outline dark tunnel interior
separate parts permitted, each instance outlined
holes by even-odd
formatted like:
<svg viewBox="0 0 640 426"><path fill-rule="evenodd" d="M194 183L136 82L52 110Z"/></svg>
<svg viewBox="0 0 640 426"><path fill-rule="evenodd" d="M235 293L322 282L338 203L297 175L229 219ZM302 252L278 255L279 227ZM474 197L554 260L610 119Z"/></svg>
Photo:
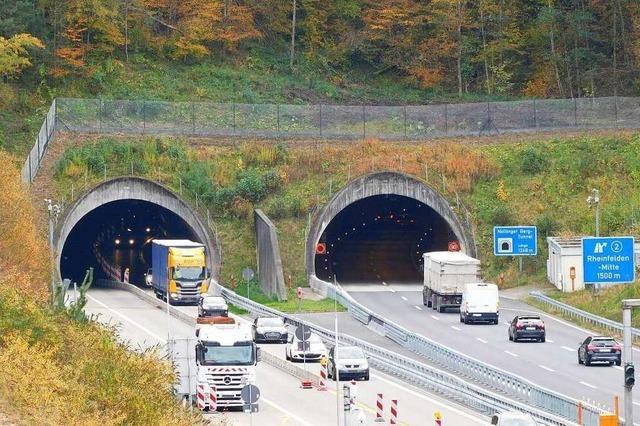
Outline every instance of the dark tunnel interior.
<svg viewBox="0 0 640 426"><path fill-rule="evenodd" d="M422 253L430 251L447 250L448 242L457 239L450 227L442 217L429 206L412 198L396 195L379 195L362 199L349 205L334 217L321 237L319 242L325 244L326 252L321 255L322 249L316 249L315 266L316 277L332 282L334 275L339 283L379 283L383 281L390 283L422 283Z"/></svg>
<svg viewBox="0 0 640 426"><path fill-rule="evenodd" d="M130 268L130 282L139 285L144 284L144 274L151 265L151 239L164 238L198 240L194 232L184 220L171 211L151 202L130 199L116 201L105 204L93 210L86 215L74 226L65 242L61 255L60 267L61 277L80 283L89 267L94 267L94 279L107 278L100 267L95 252L99 253L113 265L117 265L122 270Z"/></svg>

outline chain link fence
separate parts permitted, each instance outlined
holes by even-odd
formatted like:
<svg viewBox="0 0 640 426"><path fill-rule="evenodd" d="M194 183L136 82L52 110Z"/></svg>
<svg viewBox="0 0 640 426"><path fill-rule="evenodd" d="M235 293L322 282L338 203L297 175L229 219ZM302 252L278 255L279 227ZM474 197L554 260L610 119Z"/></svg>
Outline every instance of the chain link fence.
<svg viewBox="0 0 640 426"><path fill-rule="evenodd" d="M448 136L475 136L508 133L579 129L640 128L640 98L624 97L604 97L600 98L560 99L412 106L330 105L226 104L207 102L168 102L164 101L84 99L61 98L54 100L46 116L34 146L25 162L22 172L24 182L32 182L48 144L56 130L73 132L107 134L112 133L146 135L227 136L290 139L310 138L319 139L354 140L371 137L386 140L424 140Z"/></svg>

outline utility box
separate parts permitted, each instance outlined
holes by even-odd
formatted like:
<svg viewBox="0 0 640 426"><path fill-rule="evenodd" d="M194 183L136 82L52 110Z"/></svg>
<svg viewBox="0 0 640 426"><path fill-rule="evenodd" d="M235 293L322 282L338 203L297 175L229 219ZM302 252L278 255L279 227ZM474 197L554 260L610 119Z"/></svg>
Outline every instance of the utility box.
<svg viewBox="0 0 640 426"><path fill-rule="evenodd" d="M577 236L573 237L547 237L548 246L547 275L548 280L558 289L564 292L569 292L583 290L585 287L584 281L583 266L582 236ZM640 266L638 262L640 259L640 242L636 242L634 249L634 253L636 260L636 267Z"/></svg>
<svg viewBox="0 0 640 426"><path fill-rule="evenodd" d="M560 290L564 292L569 292L581 290L585 288L583 277L582 244L582 236L575 237L547 237L548 246L547 275L548 280Z"/></svg>
<svg viewBox="0 0 640 426"><path fill-rule="evenodd" d="M616 415L611 413L606 413L608 414L601 414L599 420L599 426L618 426L618 419Z"/></svg>

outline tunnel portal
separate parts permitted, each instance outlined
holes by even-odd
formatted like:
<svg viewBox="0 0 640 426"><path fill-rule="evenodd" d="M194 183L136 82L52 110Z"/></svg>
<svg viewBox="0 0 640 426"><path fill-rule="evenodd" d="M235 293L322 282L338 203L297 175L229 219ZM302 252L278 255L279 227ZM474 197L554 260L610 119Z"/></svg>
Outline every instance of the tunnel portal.
<svg viewBox="0 0 640 426"><path fill-rule="evenodd" d="M433 209L421 202L404 196L390 194L368 197L351 204L336 215L326 229L319 241L324 245L316 256L316 277L331 282L334 275L339 282L346 283L415 282L422 282L422 253L429 251L447 250L448 241L456 239L447 223Z"/></svg>

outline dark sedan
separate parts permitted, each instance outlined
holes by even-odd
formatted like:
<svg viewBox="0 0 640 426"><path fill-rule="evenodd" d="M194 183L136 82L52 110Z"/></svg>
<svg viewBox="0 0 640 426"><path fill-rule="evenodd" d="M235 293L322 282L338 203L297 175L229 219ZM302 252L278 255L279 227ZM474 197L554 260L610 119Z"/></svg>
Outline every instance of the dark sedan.
<svg viewBox="0 0 640 426"><path fill-rule="evenodd" d="M578 363L589 366L594 362L605 362L611 365L614 363L619 366L621 365L621 358L622 348L613 338L605 336L588 336L581 344L578 350Z"/></svg>
<svg viewBox="0 0 640 426"><path fill-rule="evenodd" d="M546 338L546 333L545 324L541 317L536 315L519 315L514 317L509 326L508 335L509 333L509 340L516 342L523 339L545 342Z"/></svg>

